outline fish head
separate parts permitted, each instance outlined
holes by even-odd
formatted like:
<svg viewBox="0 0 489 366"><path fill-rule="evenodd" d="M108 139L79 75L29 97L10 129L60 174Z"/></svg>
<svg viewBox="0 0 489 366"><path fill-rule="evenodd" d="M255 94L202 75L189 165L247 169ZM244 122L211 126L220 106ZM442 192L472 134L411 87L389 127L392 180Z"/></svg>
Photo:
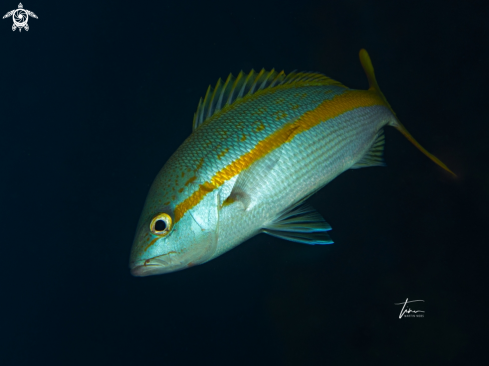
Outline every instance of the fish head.
<svg viewBox="0 0 489 366"><path fill-rule="evenodd" d="M218 198L216 192L207 196L196 206L188 209L181 215L178 210L170 206L155 208L151 203L151 196L147 201L137 229L130 256L130 268L133 276L147 276L172 272L188 268L208 261L213 258L217 245L218 206L213 201Z"/></svg>

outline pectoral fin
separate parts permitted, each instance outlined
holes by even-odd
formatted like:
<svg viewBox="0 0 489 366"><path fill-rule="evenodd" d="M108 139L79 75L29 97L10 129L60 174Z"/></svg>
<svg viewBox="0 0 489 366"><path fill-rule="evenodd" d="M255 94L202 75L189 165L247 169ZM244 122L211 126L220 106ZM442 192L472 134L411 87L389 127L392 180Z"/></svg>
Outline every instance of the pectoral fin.
<svg viewBox="0 0 489 366"><path fill-rule="evenodd" d="M237 201L241 202L245 210L251 208L257 202L259 202L261 193L266 191L263 187L276 179L273 170L282 155L282 149L278 148L271 152L240 173L228 198L224 201L224 205Z"/></svg>
<svg viewBox="0 0 489 366"><path fill-rule="evenodd" d="M334 243L326 232L331 230L331 227L315 209L306 204L302 204L303 199L288 209L284 211L274 220L262 229L264 233L287 240L311 245L316 244L329 244Z"/></svg>

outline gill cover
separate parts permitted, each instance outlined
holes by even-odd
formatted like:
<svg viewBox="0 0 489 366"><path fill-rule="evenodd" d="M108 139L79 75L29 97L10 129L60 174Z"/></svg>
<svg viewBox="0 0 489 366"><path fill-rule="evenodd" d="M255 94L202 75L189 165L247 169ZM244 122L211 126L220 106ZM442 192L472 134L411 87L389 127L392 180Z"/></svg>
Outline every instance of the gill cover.
<svg viewBox="0 0 489 366"><path fill-rule="evenodd" d="M151 215L139 226L131 253L130 266L132 275L143 276L167 273L184 269L194 265L205 263L213 257L217 247L217 235L219 220L219 190L215 190L206 195L200 203L186 212L180 220L172 225L170 213L155 212ZM168 226L159 230L157 222L162 220Z"/></svg>
<svg viewBox="0 0 489 366"><path fill-rule="evenodd" d="M195 249L199 254L198 258L190 264L199 264L204 263L211 259L217 248L219 219L220 199L219 190L215 189L204 197L200 204L196 206L188 212L189 216L193 219L200 229L199 241Z"/></svg>

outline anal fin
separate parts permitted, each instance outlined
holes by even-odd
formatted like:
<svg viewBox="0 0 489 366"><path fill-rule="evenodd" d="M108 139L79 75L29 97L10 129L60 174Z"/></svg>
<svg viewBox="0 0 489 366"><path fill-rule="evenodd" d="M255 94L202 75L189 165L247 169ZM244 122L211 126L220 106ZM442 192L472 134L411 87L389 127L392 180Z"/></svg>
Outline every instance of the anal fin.
<svg viewBox="0 0 489 366"><path fill-rule="evenodd" d="M383 153L385 141L385 137L382 128L378 132L376 137L369 151L366 152L364 156L351 167L351 169L355 169L367 167L380 166L384 166L386 165L383 159Z"/></svg>
<svg viewBox="0 0 489 366"><path fill-rule="evenodd" d="M278 217L262 229L263 232L273 236L287 240L311 245L318 244L331 244L333 242L327 232L331 230L331 227L315 209L306 204L302 204L303 200L300 201L278 215Z"/></svg>

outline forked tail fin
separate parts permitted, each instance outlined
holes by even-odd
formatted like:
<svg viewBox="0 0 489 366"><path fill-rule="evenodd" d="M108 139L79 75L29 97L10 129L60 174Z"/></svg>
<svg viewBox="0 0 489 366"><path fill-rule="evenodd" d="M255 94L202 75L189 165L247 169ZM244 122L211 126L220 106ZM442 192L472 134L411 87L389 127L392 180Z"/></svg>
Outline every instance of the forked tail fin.
<svg viewBox="0 0 489 366"><path fill-rule="evenodd" d="M452 174L452 175L456 176L448 167L435 156L422 147L413 137L402 124L398 119L395 113L383 94L380 89L376 80L373 66L370 57L365 49L361 49L359 53L360 61L368 79L369 83L369 90L374 91L379 94L384 101L386 105L391 111L395 117L395 121L389 124L399 130L406 138L424 154L434 162L441 167Z"/></svg>

